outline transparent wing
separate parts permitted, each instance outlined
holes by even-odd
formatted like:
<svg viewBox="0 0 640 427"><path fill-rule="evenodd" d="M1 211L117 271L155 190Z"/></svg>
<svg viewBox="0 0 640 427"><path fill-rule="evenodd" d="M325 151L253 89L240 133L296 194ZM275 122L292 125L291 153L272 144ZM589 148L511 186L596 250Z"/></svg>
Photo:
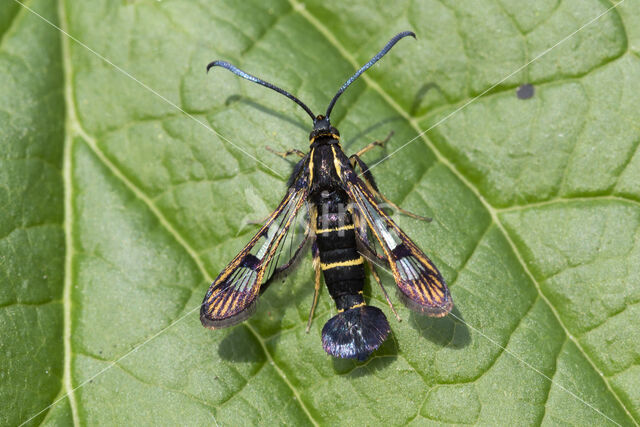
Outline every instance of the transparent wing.
<svg viewBox="0 0 640 427"><path fill-rule="evenodd" d="M371 257L372 262L375 258L386 265L388 261L387 256L379 254L370 236L368 224L356 205L350 207L350 212L353 218L356 232L356 236L358 245L358 249L363 255L366 254L366 257Z"/></svg>
<svg viewBox="0 0 640 427"><path fill-rule="evenodd" d="M213 282L204 298L201 308L201 321L204 326L214 329L231 326L245 320L253 313L263 280L289 266L291 262L287 262L283 268L278 266L284 248L288 246L292 258L296 257L302 245L293 253L294 240L295 226L296 218L307 197L307 178L302 174L290 188L287 194L259 231Z"/></svg>
<svg viewBox="0 0 640 427"><path fill-rule="evenodd" d="M408 307L431 316L440 317L446 315L451 309L453 304L450 293L442 276L433 263L383 211L379 206L374 196L360 179L352 175L349 179L345 179L345 189L350 197L355 203L360 216L365 219L370 229L383 250L391 268L397 285Z"/></svg>

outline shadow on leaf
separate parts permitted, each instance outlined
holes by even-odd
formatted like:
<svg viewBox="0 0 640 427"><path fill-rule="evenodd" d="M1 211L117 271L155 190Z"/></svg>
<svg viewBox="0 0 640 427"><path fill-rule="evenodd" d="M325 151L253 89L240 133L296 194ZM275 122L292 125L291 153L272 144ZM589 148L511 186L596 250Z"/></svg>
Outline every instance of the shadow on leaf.
<svg viewBox="0 0 640 427"><path fill-rule="evenodd" d="M423 100L430 90L435 89L442 93L441 89L436 83L427 83L423 84L417 92L414 98L411 108L409 112L411 116L416 116L420 109L421 104Z"/></svg>
<svg viewBox="0 0 640 427"><path fill-rule="evenodd" d="M388 130L383 133L377 132L375 131L380 128L389 123L397 122L401 122L405 119L398 115L394 115L380 120L347 140L344 143L345 152L351 155L351 151L357 151L357 148L362 148L368 144L376 140L382 140L388 136ZM379 148L380 152L385 148ZM359 143L361 147L357 147Z"/></svg>
<svg viewBox="0 0 640 427"><path fill-rule="evenodd" d="M233 103L239 102L257 110L261 112L272 116L276 118L287 122L303 130L308 133L311 129L311 125L307 124L304 124L299 121L293 119L288 115L283 114L250 99L245 98L240 95L233 95L228 97L224 104L228 106Z"/></svg>
<svg viewBox="0 0 640 427"><path fill-rule="evenodd" d="M253 334L244 326L242 324L234 326L228 333L226 337L218 344L218 355L224 360L235 362L249 362L254 363L266 361L266 357L260 345ZM213 331L217 333L222 331Z"/></svg>
<svg viewBox="0 0 640 427"><path fill-rule="evenodd" d="M469 345L471 341L469 330L465 323L455 319L453 316L446 316L441 318L437 318L425 316L415 313L411 313L410 318L410 324L421 332L422 336L440 346L456 349L460 349ZM458 309L454 306L452 313L458 318L464 320Z"/></svg>
<svg viewBox="0 0 640 427"><path fill-rule="evenodd" d="M334 370L338 375L348 376L354 378L362 377L371 375L386 368L397 359L399 348L393 332L390 335L387 339L366 361L359 361L352 359L347 359L333 358L332 362Z"/></svg>
<svg viewBox="0 0 640 427"><path fill-rule="evenodd" d="M269 341L269 347L276 351L283 332L290 328L283 328L283 319L282 312L287 307L306 307L313 298L313 279L309 276L313 273L303 261L299 260L291 267L293 271L282 274L271 287L277 288L282 285L283 289L269 289L267 293L261 297L263 301L262 307L258 309L258 313L262 313L259 320L263 323L260 329L274 331L264 338ZM300 280L306 286L293 287L293 280ZM289 275L294 275L292 280L287 280ZM304 328L304 326L299 325L295 327ZM302 321L306 324L306 319Z"/></svg>

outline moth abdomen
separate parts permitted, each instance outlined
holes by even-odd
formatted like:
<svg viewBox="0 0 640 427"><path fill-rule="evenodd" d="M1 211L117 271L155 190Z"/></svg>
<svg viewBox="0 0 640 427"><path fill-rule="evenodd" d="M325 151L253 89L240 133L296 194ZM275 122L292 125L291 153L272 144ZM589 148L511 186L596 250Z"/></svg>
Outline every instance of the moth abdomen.
<svg viewBox="0 0 640 427"><path fill-rule="evenodd" d="M316 209L323 214L317 217L316 230L316 240L319 253L320 265L329 293L335 302L338 314L328 321L323 328L322 335L323 346L326 352L337 357L364 360L385 341L390 329L386 318L380 309L367 306L363 294L365 275L363 258L357 249L355 230L352 215L345 207L350 200L343 190L325 191L317 198Z"/></svg>

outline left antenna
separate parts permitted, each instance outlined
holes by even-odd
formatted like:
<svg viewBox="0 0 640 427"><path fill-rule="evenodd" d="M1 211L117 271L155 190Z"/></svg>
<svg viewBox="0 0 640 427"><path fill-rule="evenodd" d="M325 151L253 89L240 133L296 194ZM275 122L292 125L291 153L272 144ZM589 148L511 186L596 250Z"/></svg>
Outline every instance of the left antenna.
<svg viewBox="0 0 640 427"><path fill-rule="evenodd" d="M222 67L243 78L271 89L283 95L292 100L302 107L312 119L315 123L316 117L310 109L309 107L296 97L288 92L276 86L243 71L231 64L225 61L216 60L207 65L207 73L212 67L217 66Z"/></svg>

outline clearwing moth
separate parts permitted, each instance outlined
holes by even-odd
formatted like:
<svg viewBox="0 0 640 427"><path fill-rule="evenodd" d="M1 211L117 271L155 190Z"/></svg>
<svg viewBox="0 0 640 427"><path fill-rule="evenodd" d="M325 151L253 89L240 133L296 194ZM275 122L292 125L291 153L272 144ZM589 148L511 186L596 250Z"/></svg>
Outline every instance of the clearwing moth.
<svg viewBox="0 0 640 427"><path fill-rule="evenodd" d="M222 67L241 77L276 91L297 103L313 120L313 128L310 134L310 147L307 153L294 149L280 155L296 154L301 158L290 177L288 192L257 233L211 284L201 306L201 322L206 327L216 329L234 325L248 318L254 311L259 294L264 291L276 275L287 270L310 240L316 277L314 298L307 326L307 332L317 303L322 275L338 313L326 322L322 331L322 345L327 353L336 357L364 360L384 342L390 331L389 324L381 309L366 304L363 294L366 261L376 281L382 286L367 253L377 261L388 263L403 301L410 309L434 317L446 316L454 305L444 279L434 264L380 207L383 200L406 214L417 217L397 207L381 194L366 164L360 159L360 155L382 142L374 142L350 157L346 156L341 147L339 131L330 124L330 116L337 99L360 75L378 61L401 39L408 36L416 37L413 32L405 31L396 35L378 53L343 84L330 102L325 114L316 116L303 102L289 92L251 75L224 61L212 61L207 68ZM300 243L288 260L280 260L280 254L299 212L305 212L306 231ZM378 253L371 242L377 242L383 253ZM383 287L384 296L393 308Z"/></svg>

